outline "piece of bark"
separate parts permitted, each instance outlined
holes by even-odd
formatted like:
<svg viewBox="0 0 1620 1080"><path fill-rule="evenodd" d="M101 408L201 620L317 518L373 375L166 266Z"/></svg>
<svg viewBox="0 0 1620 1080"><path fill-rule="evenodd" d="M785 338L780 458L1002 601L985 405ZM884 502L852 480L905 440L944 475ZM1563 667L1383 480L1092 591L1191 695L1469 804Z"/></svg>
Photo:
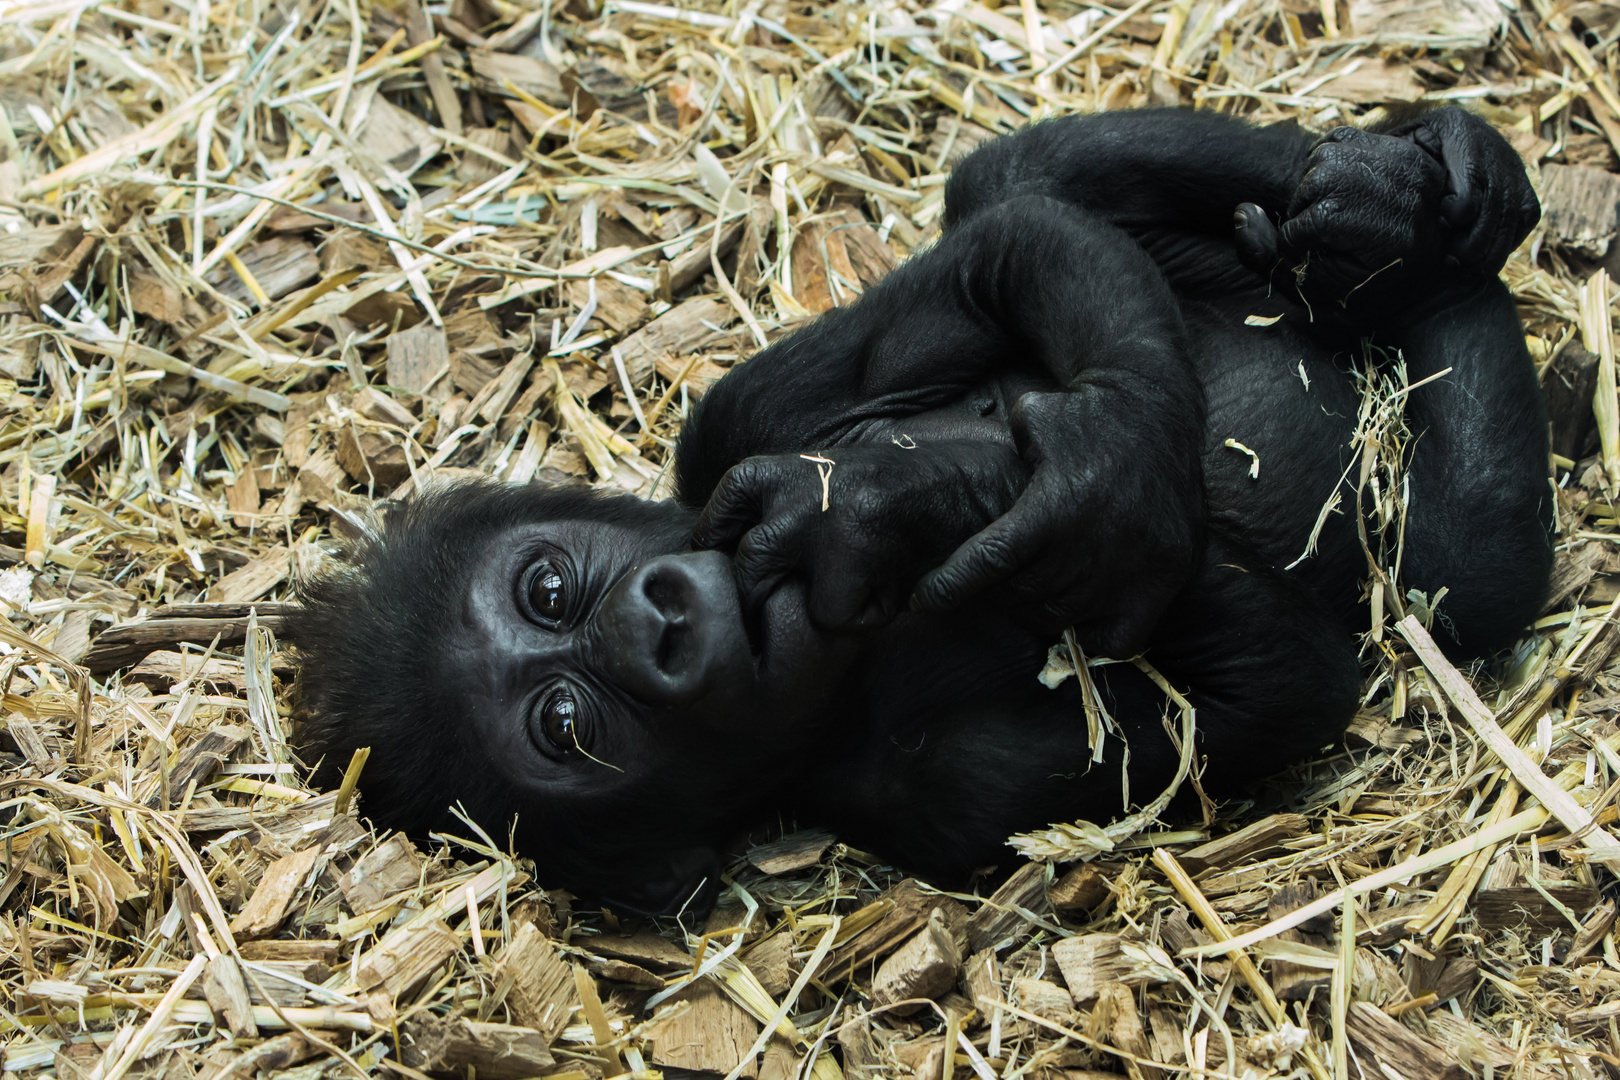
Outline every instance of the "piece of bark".
<svg viewBox="0 0 1620 1080"><path fill-rule="evenodd" d="M180 823L186 832L217 832L250 828L272 835L302 836L311 828L329 822L337 793L329 792L310 800L278 809L238 806L191 806Z"/></svg>
<svg viewBox="0 0 1620 1080"><path fill-rule="evenodd" d="M386 382L390 387L415 394L424 394L424 387L428 398L435 401L448 399L451 387L447 378L434 379L449 368L449 354L445 331L428 323L423 323L411 329L392 333L387 340Z"/></svg>
<svg viewBox="0 0 1620 1080"><path fill-rule="evenodd" d="M627 936L608 934L589 940L589 949L598 954L635 963L648 969L667 973L690 968L692 964L692 955L668 939L648 930L641 930Z"/></svg>
<svg viewBox="0 0 1620 1080"><path fill-rule="evenodd" d="M147 272L131 273L129 284L130 306L139 313L172 325L179 322L184 316L183 296L179 289L155 274Z"/></svg>
<svg viewBox="0 0 1620 1080"><path fill-rule="evenodd" d="M743 962L759 981L761 985L773 999L780 999L788 992L797 973L794 963L792 934L787 933L777 933L756 944L743 955Z"/></svg>
<svg viewBox="0 0 1620 1080"><path fill-rule="evenodd" d="M339 434L335 451L338 462L349 476L359 485L371 484L382 490L390 489L402 482L411 474L402 438L390 432L359 428L353 424L344 426Z"/></svg>
<svg viewBox="0 0 1620 1080"><path fill-rule="evenodd" d="M239 645L245 640L248 624L247 618L149 619L114 627L100 633L82 662L93 674L103 675L135 663L157 649L182 643L207 645L217 637L221 646ZM286 623L282 616L261 614L258 622L278 635Z"/></svg>
<svg viewBox="0 0 1620 1080"><path fill-rule="evenodd" d="M803 830L769 843L758 845L748 851L746 858L760 871L770 876L804 869L816 865L835 839L833 834L824 830Z"/></svg>
<svg viewBox="0 0 1620 1080"><path fill-rule="evenodd" d="M1585 919L1579 931L1574 935L1569 949L1562 962L1567 966L1574 964L1583 958L1600 943L1616 922L1617 906L1614 900L1605 900Z"/></svg>
<svg viewBox="0 0 1620 1080"><path fill-rule="evenodd" d="M1596 425L1592 407L1598 372L1598 358L1583 347L1580 342L1571 340L1560 352L1543 375L1542 385L1546 401L1551 435L1552 452L1574 461L1587 456L1588 447L1596 445Z"/></svg>
<svg viewBox="0 0 1620 1080"><path fill-rule="evenodd" d="M1012 980L1008 987L1011 1003L1044 1019L1067 1026L1073 1024L1077 1017L1072 996L1066 988L1048 980L1025 977L1019 977Z"/></svg>
<svg viewBox="0 0 1620 1080"><path fill-rule="evenodd" d="M703 297L695 297L662 314L619 344L619 350L632 384L641 386L650 378L661 357L689 353L717 333L715 328L725 326L730 322L731 308L723 302Z"/></svg>
<svg viewBox="0 0 1620 1080"><path fill-rule="evenodd" d="M219 602L246 603L258 599L286 580L290 572L292 551L285 545L277 545L221 579L209 589L209 599Z"/></svg>
<svg viewBox="0 0 1620 1080"><path fill-rule="evenodd" d="M559 70L554 66L535 57L505 53L476 51L469 54L468 59L475 77L474 82L478 89L486 93L502 97L512 97L512 91L507 87L507 83L555 108L568 108L569 98L562 86Z"/></svg>
<svg viewBox="0 0 1620 1080"><path fill-rule="evenodd" d="M592 316L615 334L626 334L641 325L650 315L649 294L606 276L594 278L597 303ZM579 280L568 285L568 298L579 309L588 303L592 280Z"/></svg>
<svg viewBox="0 0 1620 1080"><path fill-rule="evenodd" d="M1490 929L1503 929L1526 925L1548 931L1566 929L1570 925L1562 912L1525 878L1513 851L1509 848L1491 864L1474 899L1474 912L1481 926ZM1577 913L1589 912L1598 904L1599 896L1596 886L1576 867L1568 878L1546 861L1540 865L1541 888L1564 908Z"/></svg>
<svg viewBox="0 0 1620 1080"><path fill-rule="evenodd" d="M230 926L232 933L239 938L259 938L273 933L285 918L321 853L320 846L313 845L275 861L267 867L258 885Z"/></svg>
<svg viewBox="0 0 1620 1080"><path fill-rule="evenodd" d="M802 228L794 240L791 257L793 291L796 300L809 311L818 314L834 307L849 307L867 288L881 280L895 265L895 256L878 238L876 232L856 210L847 209L838 214L822 218Z"/></svg>
<svg viewBox="0 0 1620 1080"><path fill-rule="evenodd" d="M1105 986L1116 981L1132 987L1167 982L1170 973L1146 951L1140 943L1130 942L1120 934L1075 935L1052 945L1052 954L1077 1005L1084 1007L1096 1001Z"/></svg>
<svg viewBox="0 0 1620 1080"><path fill-rule="evenodd" d="M338 880L338 886L353 913L358 915L374 910L390 898L419 884L422 880L423 864L415 845L402 834L396 832L359 858Z"/></svg>
<svg viewBox="0 0 1620 1080"><path fill-rule="evenodd" d="M460 102L446 72L443 58L436 52L430 52L422 57L419 63L438 113L441 126L453 135L460 136L463 132ZM405 22L408 44L413 47L425 44L434 36L421 0L406 0L404 7Z"/></svg>
<svg viewBox="0 0 1620 1080"><path fill-rule="evenodd" d="M318 278L321 273L321 262L313 244L293 236L278 235L242 250L238 257L256 283L271 300L277 299ZM211 272L207 280L223 295L245 304L258 302L257 298L238 274L227 263Z"/></svg>
<svg viewBox="0 0 1620 1080"><path fill-rule="evenodd" d="M226 488L227 507L232 511L232 522L239 528L247 528L251 527L260 508L260 489L257 476L259 470L247 466L239 472L237 479Z"/></svg>
<svg viewBox="0 0 1620 1080"><path fill-rule="evenodd" d="M991 1004L1003 1001L1001 986L1001 969L994 949L984 949L972 955L964 965L961 986L962 992L972 1007L979 1011L981 1022L988 1023Z"/></svg>
<svg viewBox="0 0 1620 1080"><path fill-rule="evenodd" d="M215 656L203 662L200 654L165 650L159 650L149 654L124 675L124 681L141 683L160 689L166 689L184 681L202 686L228 687L240 691L247 684L241 658L226 656Z"/></svg>
<svg viewBox="0 0 1620 1080"><path fill-rule="evenodd" d="M56 299L69 279L76 275L100 240L94 235L87 235L82 229L74 228L59 238L43 255L41 261L47 264L33 280L36 297L40 303L50 303Z"/></svg>
<svg viewBox="0 0 1620 1080"><path fill-rule="evenodd" d="M351 401L351 406L357 414L375 423L391 425L405 431L415 425L415 417L408 408L378 388L368 386L356 392Z"/></svg>
<svg viewBox="0 0 1620 1080"><path fill-rule="evenodd" d="M509 982L505 1000L512 1018L519 1023L541 1032L548 1046L553 1043L570 1021L573 1009L580 1003L571 967L561 957L553 943L531 923L522 923L497 959L493 979L497 990Z"/></svg>
<svg viewBox="0 0 1620 1080"><path fill-rule="evenodd" d="M1203 844L1181 855L1180 860L1187 872L1197 874L1211 868L1229 865L1243 858L1273 849L1282 841L1302 835L1309 831L1309 821L1304 815L1285 813L1272 815L1235 832Z"/></svg>
<svg viewBox="0 0 1620 1080"><path fill-rule="evenodd" d="M705 359L700 359L688 369L689 357L683 357L667 354L656 361L656 369L659 375L671 383L684 375L683 387L693 401L701 400L707 389L726 373L726 368Z"/></svg>
<svg viewBox="0 0 1620 1080"><path fill-rule="evenodd" d="M663 988L666 982L663 978L635 964L625 961L613 959L591 961L587 966L587 970L598 979L608 980L644 990L654 990Z"/></svg>
<svg viewBox="0 0 1620 1080"><path fill-rule="evenodd" d="M455 173L458 182L468 186L475 186L491 180L502 172L504 167L496 160L472 149L477 147L509 160L514 157L521 157L521 150L515 150L511 133L504 129L476 127L465 132L467 143Z"/></svg>
<svg viewBox="0 0 1620 1080"><path fill-rule="evenodd" d="M712 264L710 238L705 236L699 238L692 246L669 263L669 289L671 295L677 296L700 281L704 275L712 272ZM739 242L745 231L746 219L740 218L722 226L718 245L713 253L724 259Z"/></svg>
<svg viewBox="0 0 1620 1080"><path fill-rule="evenodd" d="M727 1074L743 1059L757 1037L759 1029L755 1020L729 999L711 980L703 979L693 984L672 997L656 1014L643 1030L652 1047L647 1055L649 1061L667 1068ZM739 1075L753 1080L757 1075L757 1061L747 1061Z"/></svg>
<svg viewBox="0 0 1620 1080"><path fill-rule="evenodd" d="M233 1037L239 1040L258 1038L258 1029L253 1018L251 1001L241 968L236 959L228 954L221 954L210 958L204 973L204 995L209 1006L217 1018L223 1021Z"/></svg>
<svg viewBox="0 0 1620 1080"><path fill-rule="evenodd" d="M596 58L586 58L559 73L561 86L573 103L580 121L586 120L600 108L632 117L646 119L646 105L642 86Z"/></svg>
<svg viewBox="0 0 1620 1080"><path fill-rule="evenodd" d="M470 396L478 394L485 386L499 375L502 365L495 361L466 350L452 351L450 361L450 379L455 388Z"/></svg>
<svg viewBox="0 0 1620 1080"><path fill-rule="evenodd" d="M462 1018L445 1019L424 1010L401 1026L400 1047L404 1063L411 1068L424 1072L475 1075L482 1080L525 1080L552 1069L554 1060L541 1034L533 1029L504 1024L480 1022Z"/></svg>
<svg viewBox="0 0 1620 1080"><path fill-rule="evenodd" d="M1047 888L1047 896L1052 907L1059 912L1080 911L1089 911L1097 907L1112 894L1108 885L1109 877L1098 864L1087 863L1073 868Z"/></svg>
<svg viewBox="0 0 1620 1080"><path fill-rule="evenodd" d="M1043 863L1027 862L1016 870L974 913L967 922L967 948L974 952L991 947L999 948L1025 935L1032 927L1031 916L1043 915L1050 909L1046 891L1048 869Z"/></svg>
<svg viewBox="0 0 1620 1080"><path fill-rule="evenodd" d="M366 993L382 993L396 999L412 992L461 948L462 940L441 918L396 927L364 955L357 969L357 983Z"/></svg>
<svg viewBox="0 0 1620 1080"><path fill-rule="evenodd" d="M1099 1010L1107 1009L1112 1018L1108 1028L1112 1045L1142 1058L1152 1058L1152 1048L1133 991L1121 984L1113 984L1105 988L1098 1005ZM1161 1080L1164 1071L1150 1066L1137 1066L1127 1062L1127 1070L1132 1077L1142 1080Z"/></svg>
<svg viewBox="0 0 1620 1080"><path fill-rule="evenodd" d="M1617 205L1620 201L1620 176L1595 168L1547 163L1542 166L1540 198L1548 231L1562 244L1591 257L1600 258L1608 252L1617 232Z"/></svg>
<svg viewBox="0 0 1620 1080"><path fill-rule="evenodd" d="M183 750L169 772L169 788L172 799L178 801L193 782L199 787L207 783L237 748L249 739L251 732L247 727L232 725L222 725L211 728ZM166 809L157 805L162 795L160 790L149 800L148 805L155 808Z"/></svg>
<svg viewBox="0 0 1620 1080"><path fill-rule="evenodd" d="M965 911L958 902L922 889L915 880L907 878L896 884L870 905L855 913L850 918L868 918L877 912L881 912L868 927L840 946L833 949L821 969L823 981L840 982L854 975L863 975L877 961L886 956L927 923L933 910L941 909L948 925L954 928L966 923Z"/></svg>
<svg viewBox="0 0 1620 1080"><path fill-rule="evenodd" d="M7 722L8 731L28 762L43 774L50 772L61 765L61 760L49 752L41 736L28 718L19 713L13 715Z"/></svg>
<svg viewBox="0 0 1620 1080"><path fill-rule="evenodd" d="M1468 993L1478 982L1478 962L1466 957L1441 955L1430 961L1414 952L1408 952L1403 962L1407 984L1413 998L1420 998L1432 993L1435 997L1435 1004L1440 1004Z"/></svg>
<svg viewBox="0 0 1620 1080"><path fill-rule="evenodd" d="M1355 35L1375 38L1380 43L1445 45L1459 49L1486 48L1504 25L1504 12L1491 0L1351 0L1348 7L1350 29Z"/></svg>
<svg viewBox="0 0 1620 1080"><path fill-rule="evenodd" d="M943 913L936 908L930 915L927 925L886 959L878 970L872 984L873 1006L881 1007L916 998L934 999L954 988L961 966L961 954L946 924ZM920 1003L898 1006L891 1010L898 1015L907 1015L922 1007Z"/></svg>
<svg viewBox="0 0 1620 1080"><path fill-rule="evenodd" d="M1369 1076L1388 1075L1383 1066L1402 1077L1429 1080L1463 1080L1468 1075L1442 1047L1412 1031L1368 1001L1355 1001L1350 1006L1347 1021L1348 1034L1357 1056Z"/></svg>
<svg viewBox="0 0 1620 1080"><path fill-rule="evenodd" d="M301 963L331 968L337 963L344 946L343 941L324 939L304 940L264 940L239 943L238 951L242 958L249 961Z"/></svg>
<svg viewBox="0 0 1620 1080"><path fill-rule="evenodd" d="M357 140L361 150L408 178L443 148L443 143L428 125L409 112L394 105L381 93L367 95L356 93L349 111L352 117L362 102L367 112Z"/></svg>
<svg viewBox="0 0 1620 1080"><path fill-rule="evenodd" d="M504 415L535 365L536 357L530 352L512 361L503 368L498 377L485 386L473 399L468 409L490 423L497 423Z"/></svg>
<svg viewBox="0 0 1620 1080"><path fill-rule="evenodd" d="M1302 1001L1307 999L1313 990L1323 990L1331 984L1332 972L1282 960L1273 960L1270 965L1270 982L1278 998L1287 1001ZM1267 922L1286 915L1316 899L1316 889L1308 880L1282 887L1271 899L1267 912ZM1278 934L1279 940L1303 943L1322 949L1330 949L1333 943L1327 938L1300 928L1293 928Z"/></svg>

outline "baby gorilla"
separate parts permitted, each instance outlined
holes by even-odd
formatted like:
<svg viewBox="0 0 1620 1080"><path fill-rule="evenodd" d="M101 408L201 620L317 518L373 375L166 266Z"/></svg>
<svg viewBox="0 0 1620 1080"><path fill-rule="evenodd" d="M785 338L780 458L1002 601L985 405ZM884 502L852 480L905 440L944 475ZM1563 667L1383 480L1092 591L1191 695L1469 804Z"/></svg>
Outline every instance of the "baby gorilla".
<svg viewBox="0 0 1620 1080"><path fill-rule="evenodd" d="M1126 810L1117 739L1095 769L1076 681L1047 690L1035 678L1059 632L1071 627L1087 655L1145 658L1195 704L1206 787L1222 790L1274 771L1336 739L1358 703L1354 630L1365 626L1365 564L1354 506L1355 365L1368 341L1407 363L1410 446L1399 588L1441 594L1435 629L1458 657L1501 649L1539 610L1551 561L1545 413L1512 301L1495 275L1540 214L1518 157L1485 123L1450 107L1407 118L1379 133L1341 128L1318 140L1292 126L1261 128L1207 113L1155 111L1050 120L980 149L950 179L944 236L850 306L825 314L720 379L688 422L676 452L679 500L654 503L574 489L459 485L391 510L345 571L310 585L293 635L304 652L305 746L334 775L357 747L371 747L362 807L379 823L416 831L451 825L453 804L539 862L545 879L640 913L705 907L718 885L718 849L749 816L771 809L826 823L918 872L951 878L1004 858L1007 835L1062 819L1108 820ZM1096 667L1102 696L1128 742L1131 799L1152 799L1176 770L1162 692L1135 664Z"/></svg>

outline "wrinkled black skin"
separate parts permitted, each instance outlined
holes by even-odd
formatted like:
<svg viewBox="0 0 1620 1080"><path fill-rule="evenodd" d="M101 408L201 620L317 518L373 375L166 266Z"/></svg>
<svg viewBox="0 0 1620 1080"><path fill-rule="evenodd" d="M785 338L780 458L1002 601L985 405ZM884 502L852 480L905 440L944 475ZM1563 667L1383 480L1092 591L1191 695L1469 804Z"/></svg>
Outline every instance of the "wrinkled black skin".
<svg viewBox="0 0 1620 1080"><path fill-rule="evenodd" d="M374 747L362 783L366 812L407 829L446 824L441 807L457 799L492 828L516 815L519 846L567 886L639 912L701 909L715 892L718 844L751 810L792 809L920 871L949 879L1005 858L1005 836L1058 819L1106 820L1123 810L1117 739L1092 769L1077 685L1047 691L1033 677L1064 626L1091 655L1144 655L1196 704L1206 788L1230 790L1332 742L1354 711L1360 682L1352 631L1367 625L1352 490L1298 565L1316 517L1346 476L1358 398L1349 367L1367 343L1404 353L1412 382L1452 369L1408 396L1412 442L1402 587L1446 593L1435 628L1454 656L1480 656L1507 645L1541 605L1551 560L1546 418L1515 310L1496 273L1540 214L1518 158L1482 121L1450 108L1404 118L1384 133L1261 128L1206 113L1150 111L1048 121L985 147L959 166L946 189L946 233L850 307L827 313L729 373L702 399L676 450L680 500L661 504L543 489L464 488L423 498L358 553L360 572L319 586L299 627L310 745L339 769L354 746ZM1132 802L1155 796L1174 770L1162 695L1133 664L1096 668L1109 707L1129 737ZM535 706L564 682L581 702L584 753L548 746ZM546 552L568 585L562 625L540 625L524 596L534 562Z"/></svg>

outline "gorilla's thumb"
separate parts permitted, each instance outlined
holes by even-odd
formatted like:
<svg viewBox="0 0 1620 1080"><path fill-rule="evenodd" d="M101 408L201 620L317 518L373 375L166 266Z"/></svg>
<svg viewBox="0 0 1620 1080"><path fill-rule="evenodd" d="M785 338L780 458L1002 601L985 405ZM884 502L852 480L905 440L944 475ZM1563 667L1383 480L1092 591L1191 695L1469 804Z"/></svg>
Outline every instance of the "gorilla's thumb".
<svg viewBox="0 0 1620 1080"><path fill-rule="evenodd" d="M1240 261L1251 270L1262 273L1269 273L1275 266L1278 258L1279 238L1277 229L1263 209L1254 203L1242 203L1234 210L1234 241Z"/></svg>
<svg viewBox="0 0 1620 1080"><path fill-rule="evenodd" d="M1012 541L1015 530L1007 515L998 520L965 542L939 567L923 576L914 591L911 602L912 610L938 612L952 610L976 593L1010 576L1019 568L1021 561Z"/></svg>

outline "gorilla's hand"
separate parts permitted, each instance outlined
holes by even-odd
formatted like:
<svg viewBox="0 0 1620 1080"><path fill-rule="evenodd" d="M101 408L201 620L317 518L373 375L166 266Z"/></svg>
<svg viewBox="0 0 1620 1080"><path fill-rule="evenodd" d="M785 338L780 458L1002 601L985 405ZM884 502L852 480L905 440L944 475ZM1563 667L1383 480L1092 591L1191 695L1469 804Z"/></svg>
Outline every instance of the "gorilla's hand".
<svg viewBox="0 0 1620 1080"><path fill-rule="evenodd" d="M1484 276L1496 276L1512 252L1540 220L1540 207L1519 155L1486 121L1460 108L1450 107L1426 113L1387 132L1421 147L1445 167L1446 181L1440 212L1448 262Z"/></svg>
<svg viewBox="0 0 1620 1080"><path fill-rule="evenodd" d="M752 612L785 577L797 574L807 578L811 621L826 630L853 631L884 625L896 616L918 578L1014 504L1025 480L1025 470L1012 447L985 442L946 441L912 446L846 445L816 454L765 455L748 458L728 471L703 510L693 538L696 547L734 550L736 572L745 607Z"/></svg>
<svg viewBox="0 0 1620 1080"><path fill-rule="evenodd" d="M1449 108L1430 112L1383 135L1348 127L1333 130L1315 144L1285 220L1278 229L1254 203L1240 204L1235 214L1237 252L1249 267L1268 273L1281 264L1293 266L1305 297L1385 317L1417 306L1451 286L1472 285L1497 275L1508 256L1539 219L1539 207L1517 154L1487 123L1460 109Z"/></svg>
<svg viewBox="0 0 1620 1080"><path fill-rule="evenodd" d="M957 549L943 565L925 576L916 588L916 604L924 610L947 610L983 588L1003 580L1030 623L1051 633L1072 625L1088 654L1125 658L1142 651L1167 604L1192 576L1201 547L1203 513L1200 478L1195 466L1189 476L1185 462L1128 460L1104 447L1085 447L1080 436L1092 424L1078 395L1058 392L1023 394L1009 418L1024 458L1034 470L1028 485L1014 507Z"/></svg>
<svg viewBox="0 0 1620 1080"><path fill-rule="evenodd" d="M1309 299L1345 305L1363 289L1381 294L1386 286L1417 272L1431 275L1439 268L1442 255L1440 207L1444 192L1444 169L1434 157L1407 140L1341 127L1325 135L1311 151L1308 166L1293 197L1287 220L1276 230L1254 204L1243 204L1237 211L1237 250L1249 265L1271 267L1279 256L1294 267L1301 289Z"/></svg>

